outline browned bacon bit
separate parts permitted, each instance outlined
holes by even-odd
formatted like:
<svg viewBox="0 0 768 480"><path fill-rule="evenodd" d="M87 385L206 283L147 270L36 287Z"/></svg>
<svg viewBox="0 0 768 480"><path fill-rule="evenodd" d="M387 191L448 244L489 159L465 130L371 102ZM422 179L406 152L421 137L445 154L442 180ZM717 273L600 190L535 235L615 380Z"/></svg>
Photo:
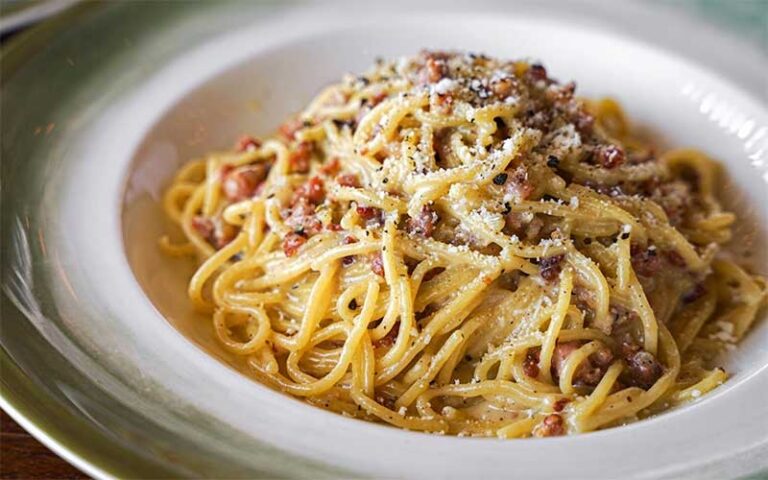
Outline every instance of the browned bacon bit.
<svg viewBox="0 0 768 480"><path fill-rule="evenodd" d="M291 257L295 255L298 250L307 240L306 236L295 232L291 232L286 235L282 243L282 247L284 252L287 257Z"/></svg>
<svg viewBox="0 0 768 480"><path fill-rule="evenodd" d="M569 356L582 345L577 341L567 342L557 343L552 354L552 366L551 368L553 377L557 379L562 371L568 356Z"/></svg>
<svg viewBox="0 0 768 480"><path fill-rule="evenodd" d="M447 94L437 94L435 101L435 113L444 114L450 114L453 107L454 99L452 95L445 93Z"/></svg>
<svg viewBox="0 0 768 480"><path fill-rule="evenodd" d="M236 236L238 232L237 228L223 220L220 216L214 219L214 238L212 243L216 249L221 249L232 241Z"/></svg>
<svg viewBox="0 0 768 480"><path fill-rule="evenodd" d="M615 168L624 163L625 159L624 151L620 147L613 145L601 145L594 150L594 158L597 164L603 166L604 168L611 169Z"/></svg>
<svg viewBox="0 0 768 480"><path fill-rule="evenodd" d="M322 223L315 215L315 209L314 205L310 204L308 199L304 197L299 197L294 201L292 206L285 221L287 225L310 236L321 231L323 227Z"/></svg>
<svg viewBox="0 0 768 480"><path fill-rule="evenodd" d="M575 385L595 386L599 383L608 367L610 366L614 359L612 351L607 347L602 347L590 356L579 365L574 373L573 380ZM566 342L558 343L554 350L552 360L552 374L555 379L559 378L568 357L582 345L577 341Z"/></svg>
<svg viewBox="0 0 768 480"><path fill-rule="evenodd" d="M329 176L333 176L337 174L340 168L340 163L338 157L332 157L330 160L320 167L320 172L325 175Z"/></svg>
<svg viewBox="0 0 768 480"><path fill-rule="evenodd" d="M583 108L579 108L573 116L572 120L575 125L578 132L584 135L588 135L592 133L594 126L595 117L586 112Z"/></svg>
<svg viewBox="0 0 768 480"><path fill-rule="evenodd" d="M622 335L615 338L620 339L619 347L621 355L625 359L633 355L642 349L635 343L636 341L627 332Z"/></svg>
<svg viewBox="0 0 768 480"><path fill-rule="evenodd" d="M343 244L347 245L348 244L352 244L358 242L357 238L356 237L351 235L347 235L343 240Z"/></svg>
<svg viewBox="0 0 768 480"><path fill-rule="evenodd" d="M689 291L682 296L682 301L685 303L693 303L707 293L706 288L700 283L698 283Z"/></svg>
<svg viewBox="0 0 768 480"><path fill-rule="evenodd" d="M236 152L243 152L256 149L261 146L261 141L249 135L242 135L238 140L236 144Z"/></svg>
<svg viewBox="0 0 768 480"><path fill-rule="evenodd" d="M631 334L632 326L637 324L640 320L640 316L637 312L629 310L619 305L610 305L609 311L611 318L611 330L610 334L615 340L620 347L620 351L622 358L626 356L624 348L624 344L632 345L636 348L630 354L640 348L636 346L637 342Z"/></svg>
<svg viewBox="0 0 768 480"><path fill-rule="evenodd" d="M229 164L223 164L219 169L218 173L221 180L225 179L227 175L235 169L235 167Z"/></svg>
<svg viewBox="0 0 768 480"><path fill-rule="evenodd" d="M610 366L614 359L612 351L608 347L603 347L592 355L584 362L577 369L574 375L574 383L578 385L595 386L600 382L606 371Z"/></svg>
<svg viewBox="0 0 768 480"><path fill-rule="evenodd" d="M336 181L339 185L349 187L354 187L356 188L360 186L359 180L356 174L343 174L336 177Z"/></svg>
<svg viewBox="0 0 768 480"><path fill-rule="evenodd" d="M343 230L343 228L338 224L334 223L330 223L325 226L325 227L327 230L336 232L339 231Z"/></svg>
<svg viewBox="0 0 768 480"><path fill-rule="evenodd" d="M539 263L540 275L546 280L550 282L558 278L562 268L561 263L565 256L561 254L556 256L542 258Z"/></svg>
<svg viewBox="0 0 768 480"><path fill-rule="evenodd" d="M592 363L602 369L607 369L613 363L614 359L614 355L611 349L607 347L603 347L592 354L589 358Z"/></svg>
<svg viewBox="0 0 768 480"><path fill-rule="evenodd" d="M205 240L218 250L224 247L234 239L237 233L237 229L220 218L211 219L200 216L195 216L192 220L192 226Z"/></svg>
<svg viewBox="0 0 768 480"><path fill-rule="evenodd" d="M310 142L301 142L290 154L288 160L290 167L292 173L307 173L309 170L311 157L313 149L313 144Z"/></svg>
<svg viewBox="0 0 768 480"><path fill-rule="evenodd" d="M648 277L651 277L657 273L662 267L662 261L655 248L645 248L637 244L631 244L630 249L631 261L634 271L640 275Z"/></svg>
<svg viewBox="0 0 768 480"><path fill-rule="evenodd" d="M529 223L524 233L527 239L533 239L537 237L541 232L544 226L543 220L536 215Z"/></svg>
<svg viewBox="0 0 768 480"><path fill-rule="evenodd" d="M442 60L444 61L449 59L454 55L452 52L439 50L428 50L424 49L419 52L419 55L425 58L429 58L437 60ZM480 54L470 53L470 57L475 58L484 57Z"/></svg>
<svg viewBox="0 0 768 480"><path fill-rule="evenodd" d="M380 215L381 212L379 208L373 207L360 205L355 208L357 213L362 219L367 220L373 219Z"/></svg>
<svg viewBox="0 0 768 480"><path fill-rule="evenodd" d="M443 77L447 75L447 66L444 60L431 57L427 59L425 66L426 72L425 78L427 83L436 83L440 81Z"/></svg>
<svg viewBox="0 0 768 480"><path fill-rule="evenodd" d="M539 368L540 352L540 347L530 349L526 352L526 356L523 362L523 370L526 375L533 378L537 378L540 372Z"/></svg>
<svg viewBox="0 0 768 480"><path fill-rule="evenodd" d="M553 410L556 412L562 412L567 404L570 403L570 399L565 397L556 401L553 405Z"/></svg>
<svg viewBox="0 0 768 480"><path fill-rule="evenodd" d="M199 235L209 241L213 238L214 228L215 228L213 222L208 218L199 215L192 218L192 226Z"/></svg>
<svg viewBox="0 0 768 480"><path fill-rule="evenodd" d="M265 179L269 171L269 166L265 164L261 163L260 164L241 166L224 174L222 185L222 189L227 199L231 201L241 201L251 197L256 193L258 188Z"/></svg>
<svg viewBox="0 0 768 480"><path fill-rule="evenodd" d="M391 347L395 342L398 336L400 327L400 323L398 320L393 326L387 334L383 337L373 342L373 347L377 349L384 347Z"/></svg>
<svg viewBox="0 0 768 480"><path fill-rule="evenodd" d="M542 80L547 81L548 79L546 68L539 64L532 64L526 72L526 76L528 76L531 80L536 81Z"/></svg>
<svg viewBox="0 0 768 480"><path fill-rule="evenodd" d="M299 118L295 118L287 121L282 124L279 128L279 132L285 139L290 141L294 139L297 132L304 127L304 122Z"/></svg>
<svg viewBox="0 0 768 480"><path fill-rule="evenodd" d="M663 367L652 354L644 350L640 350L626 359L629 374L630 384L648 390L663 374Z"/></svg>
<svg viewBox="0 0 768 480"><path fill-rule="evenodd" d="M325 197L324 182L318 177L313 177L310 179L296 190L295 190L291 204L295 204L302 199L307 200L310 204L317 205L323 202Z"/></svg>
<svg viewBox="0 0 768 480"><path fill-rule="evenodd" d="M512 195L516 200L520 201L528 199L534 191L534 186L529 182L527 169L521 164L509 173L507 183L505 185L505 193Z"/></svg>
<svg viewBox="0 0 768 480"><path fill-rule="evenodd" d="M371 268L374 273L380 276L384 277L385 275L383 260L381 253L377 253L372 256L371 262Z"/></svg>
<svg viewBox="0 0 768 480"><path fill-rule="evenodd" d="M367 104L372 108L379 104L387 98L387 92L383 91L381 91L376 94L369 99ZM357 122L359 125L359 120Z"/></svg>
<svg viewBox="0 0 768 480"><path fill-rule="evenodd" d="M409 233L427 238L431 236L434 230L434 226L440 220L438 215L430 206L426 205L422 207L422 208L419 214L414 218L409 218L406 224L406 228Z"/></svg>
<svg viewBox="0 0 768 480"><path fill-rule="evenodd" d="M620 349L628 368L622 377L622 381L630 386L636 386L648 390L663 374L663 368L654 355L642 349L632 341L623 340L620 345Z"/></svg>
<svg viewBox="0 0 768 480"><path fill-rule="evenodd" d="M562 418L559 414L551 414L544 418L542 422L536 427L535 432L536 435L541 437L560 436L565 433L564 423Z"/></svg>

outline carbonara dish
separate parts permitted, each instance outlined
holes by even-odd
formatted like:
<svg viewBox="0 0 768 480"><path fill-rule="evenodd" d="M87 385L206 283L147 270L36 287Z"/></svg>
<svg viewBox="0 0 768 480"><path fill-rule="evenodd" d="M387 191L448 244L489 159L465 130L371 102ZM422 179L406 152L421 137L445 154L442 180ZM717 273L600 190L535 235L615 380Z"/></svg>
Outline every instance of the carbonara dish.
<svg viewBox="0 0 768 480"><path fill-rule="evenodd" d="M660 152L654 142L632 130L616 101L577 99L574 83L557 83L542 65L463 53L423 52L416 56L377 63L365 75L349 75L321 92L301 113L283 123L276 134L263 140L245 135L232 151L213 153L184 165L166 192L163 208L184 234L172 233L159 241L167 254L194 257L199 263L187 291L195 307L209 314L216 337L262 383L322 408L348 416L430 433L508 438L576 434L632 422L703 396L726 380L726 372L715 364L719 352L733 347L754 321L766 298L766 284L719 251L730 238L735 215L722 209L715 195L719 166L698 150L683 149Z"/></svg>

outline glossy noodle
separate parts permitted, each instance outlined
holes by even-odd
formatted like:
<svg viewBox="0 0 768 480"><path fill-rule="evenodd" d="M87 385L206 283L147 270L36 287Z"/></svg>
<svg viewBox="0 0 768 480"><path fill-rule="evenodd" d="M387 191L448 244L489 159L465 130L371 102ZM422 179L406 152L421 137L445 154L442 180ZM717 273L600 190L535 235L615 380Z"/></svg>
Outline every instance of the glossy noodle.
<svg viewBox="0 0 768 480"><path fill-rule="evenodd" d="M508 438L573 434L628 423L700 397L726 380L727 374L713 363L746 333L766 301L766 283L719 252L730 237L735 215L722 209L715 195L719 166L700 151L685 149L659 153L652 140L635 134L615 100L585 101L574 96L575 84L554 82L541 65L457 53L427 52L392 62L379 61L366 75L349 76L322 91L303 111L264 141L245 136L234 151L210 154L181 168L163 200L168 216L184 234L161 238L161 246L168 254L190 256L201 262L187 289L191 303L209 315L220 343L245 361L251 374L268 386L334 412L415 431Z"/></svg>

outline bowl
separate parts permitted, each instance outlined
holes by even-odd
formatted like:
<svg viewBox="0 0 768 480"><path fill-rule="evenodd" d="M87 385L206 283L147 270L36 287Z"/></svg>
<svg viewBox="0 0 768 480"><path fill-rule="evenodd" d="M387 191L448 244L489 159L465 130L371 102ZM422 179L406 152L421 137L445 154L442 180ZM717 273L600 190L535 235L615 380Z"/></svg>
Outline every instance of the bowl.
<svg viewBox="0 0 768 480"><path fill-rule="evenodd" d="M436 14L434 5L403 10L381 5L375 14L343 5L236 4L202 7L84 7L57 44L23 62L4 87L3 113L15 122L4 125L3 254L4 313L3 365L13 376L4 380L4 408L68 459L94 476L338 477L345 476L466 478L517 475L533 479L559 476L593 478L733 477L756 472L768 466L764 392L768 390L768 324L760 320L739 347L723 360L732 376L724 385L694 403L632 425L570 437L510 441L428 435L350 419L315 408L263 386L237 371L235 360L212 340L210 322L191 311L185 292L192 265L162 256L156 241L169 227L159 206L162 193L178 166L213 149L227 149L241 133L266 134L344 72L364 70L375 58L412 54L422 48L461 49L506 58L526 57L543 61L554 78L577 81L581 95L617 97L635 123L649 127L668 145L697 147L724 163L728 174L722 185L724 204L740 214L733 250L765 275L768 216L768 112L754 96L752 70L735 80L674 49L663 48L633 36L573 19L572 13L555 15L530 7L521 10L495 2L480 10L449 4ZM48 89L35 101L19 101L36 87Z"/></svg>

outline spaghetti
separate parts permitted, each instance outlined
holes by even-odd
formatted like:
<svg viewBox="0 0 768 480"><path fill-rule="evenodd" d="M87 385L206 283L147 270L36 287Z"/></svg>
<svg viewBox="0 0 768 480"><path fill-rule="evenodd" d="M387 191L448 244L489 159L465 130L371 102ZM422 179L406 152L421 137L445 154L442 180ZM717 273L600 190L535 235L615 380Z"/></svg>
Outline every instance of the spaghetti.
<svg viewBox="0 0 768 480"><path fill-rule="evenodd" d="M446 434L515 437L573 434L631 422L696 398L725 381L726 373L711 366L715 357L745 334L766 299L766 283L717 253L730 238L735 215L722 210L714 194L718 165L696 150L672 150L658 156L652 143L632 132L619 106L613 100L587 101L574 97L575 84L559 84L538 64L499 61L481 55L427 52L393 62L380 61L364 76L348 76L325 90L266 142L244 136L233 153L214 153L183 166L165 195L164 209L185 234L183 244L163 238L160 245L170 254L197 256L201 262L187 289L194 306L210 314L216 337L263 383L333 412L413 430Z"/></svg>

